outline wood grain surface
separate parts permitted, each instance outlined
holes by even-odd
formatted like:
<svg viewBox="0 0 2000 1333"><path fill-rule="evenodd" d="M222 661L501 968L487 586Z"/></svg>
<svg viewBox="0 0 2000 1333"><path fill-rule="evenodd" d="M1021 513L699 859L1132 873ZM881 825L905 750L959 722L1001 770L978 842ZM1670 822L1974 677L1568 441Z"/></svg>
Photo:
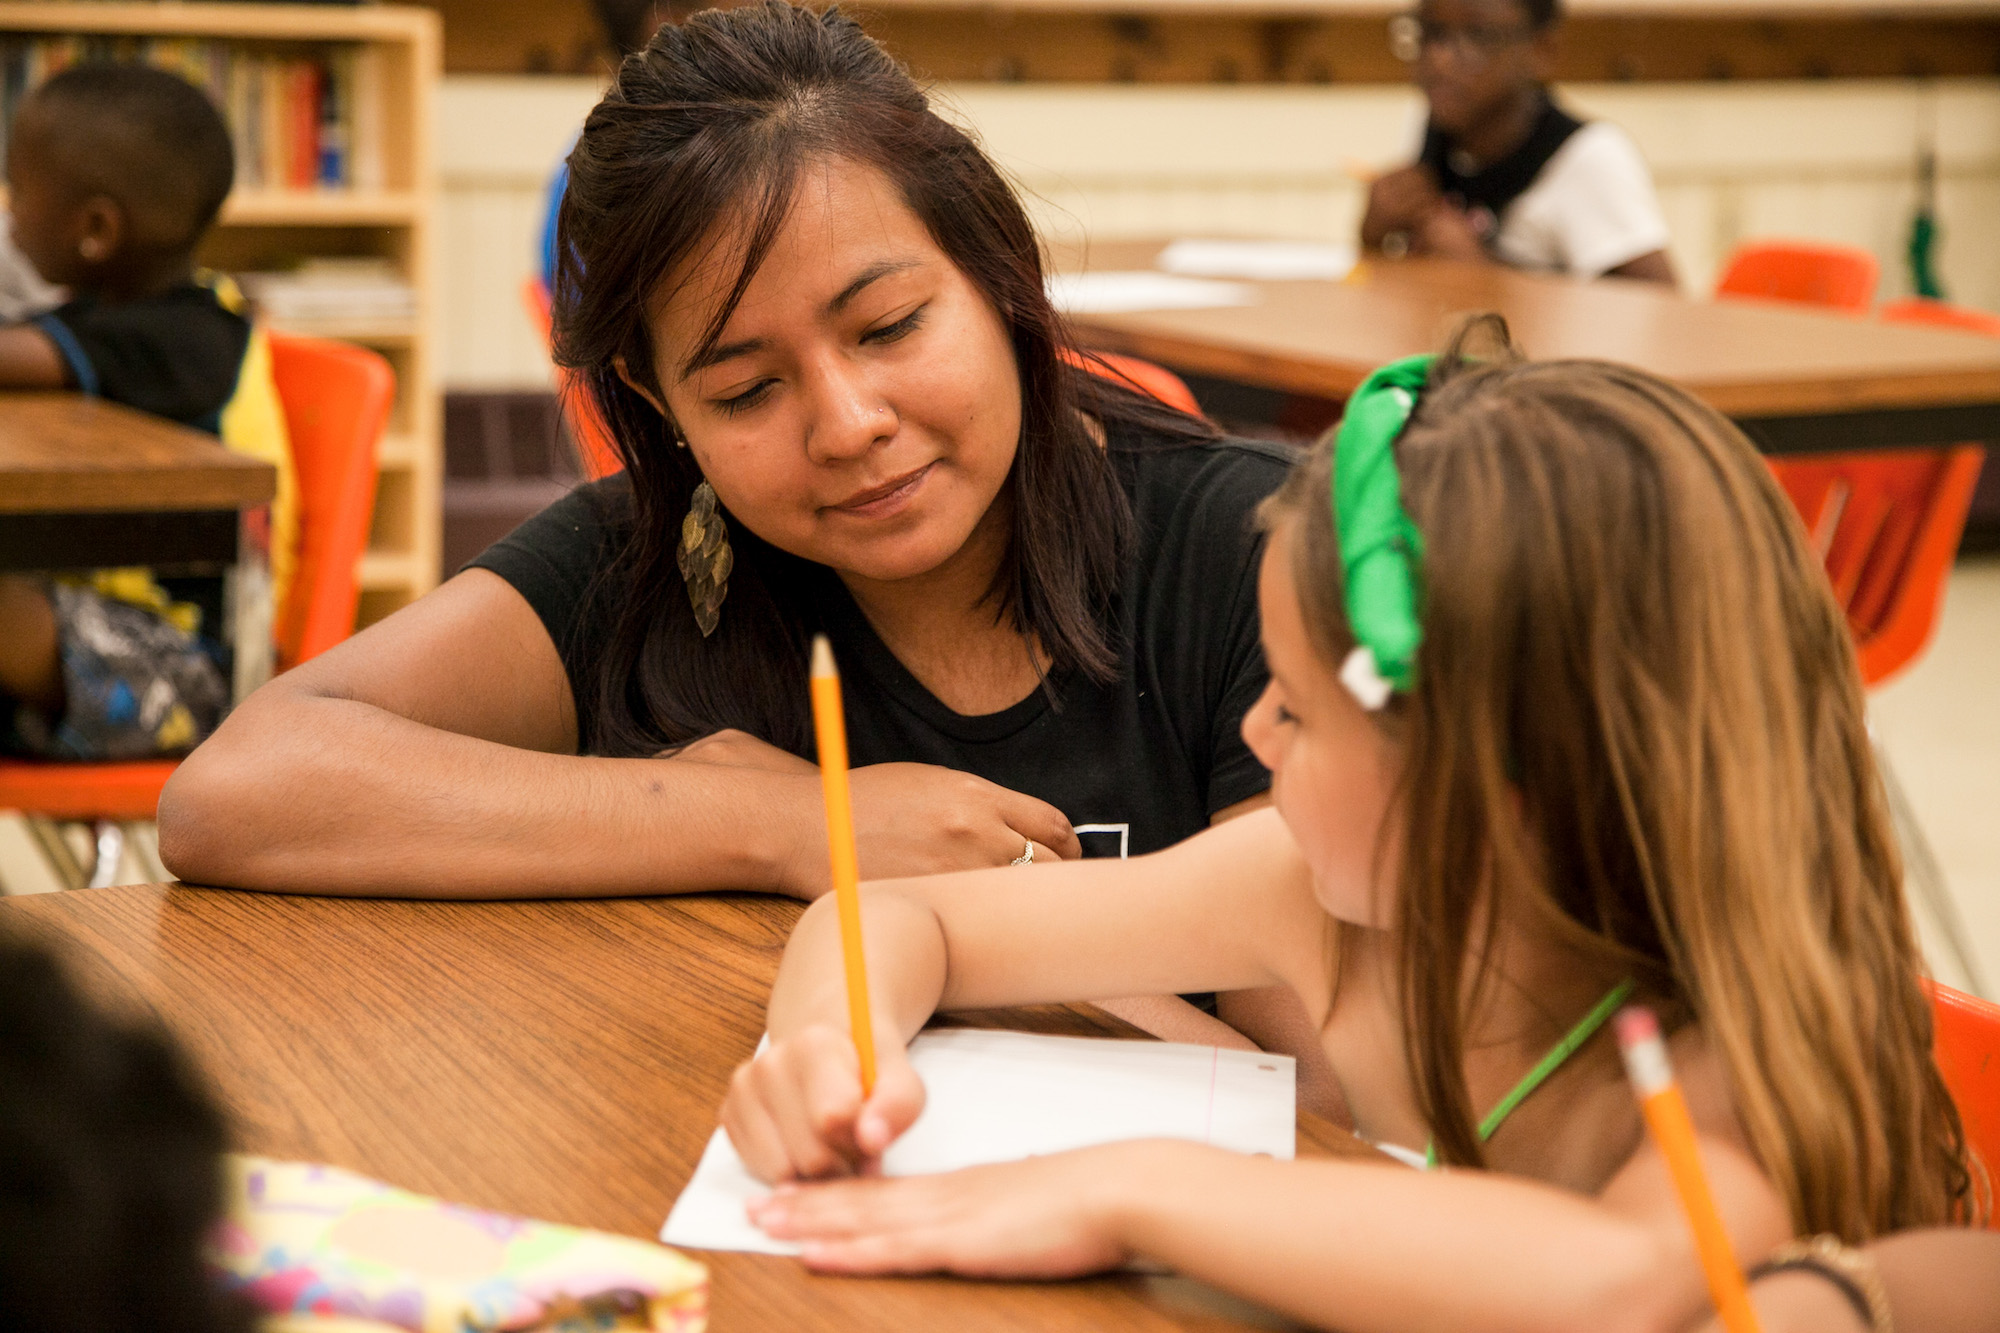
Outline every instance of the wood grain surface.
<svg viewBox="0 0 2000 1333"><path fill-rule="evenodd" d="M755 1048L770 983L799 904L746 894L592 902L450 903L284 897L177 887L140 886L0 900L0 924L53 940L101 1000L161 1016L209 1074L247 1152L328 1162L472 1205L647 1237L654 1236L713 1130L729 1072ZM950 1329L954 1333L1042 1330L1215 1330L1291 1326L1189 1280L1125 1275L1055 1285L816 1278L787 1258L710 1253L714 1330ZM999 1026L1076 1035L1135 1036L1133 1029L1086 1005L980 1015ZM1329 1123L1301 1117L1300 1153L1371 1155Z"/></svg>
<svg viewBox="0 0 2000 1333"><path fill-rule="evenodd" d="M1085 345L1139 355L1173 367L1275 390L1343 399L1375 366L1440 347L1466 315L1489 310L1504 314L1521 348L1538 359L1592 357L1635 365L1679 383L1724 413L1744 417L2000 402L2000 341L1954 331L1890 325L1764 301L1690 299L1659 286L1620 280L1584 281L1454 261L1366 259L1343 281L1258 282L1256 304L1220 308L1070 316ZM1122 240L1055 252L1056 266L1069 270L1149 269L1163 242Z"/></svg>
<svg viewBox="0 0 2000 1333"><path fill-rule="evenodd" d="M115 404L74 393L0 393L0 513L60 513L247 509L268 502L276 492L276 471L270 464L226 450L213 436Z"/></svg>

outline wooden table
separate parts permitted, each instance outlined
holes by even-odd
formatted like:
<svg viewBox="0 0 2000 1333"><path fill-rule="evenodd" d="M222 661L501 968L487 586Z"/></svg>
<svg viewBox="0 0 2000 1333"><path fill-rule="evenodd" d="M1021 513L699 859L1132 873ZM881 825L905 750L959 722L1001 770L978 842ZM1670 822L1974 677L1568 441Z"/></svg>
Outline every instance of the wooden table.
<svg viewBox="0 0 2000 1333"><path fill-rule="evenodd" d="M770 982L799 905L745 894L596 902L456 903L321 899L144 886L0 899L0 923L54 936L99 996L160 1013L214 1079L246 1151L333 1163L476 1206L653 1237L711 1135L729 1071L755 1048ZM1291 1327L1188 1280L1123 1275L1061 1284L974 1283L948 1279L855 1280L812 1277L789 1258L709 1253L714 1330L949 1329L954 1333ZM1133 1036L1133 1030L1088 1006L1009 1011L1004 1026L1079 1035ZM1365 1155L1359 1143L1326 1123L1301 1117L1300 1152Z"/></svg>
<svg viewBox="0 0 2000 1333"><path fill-rule="evenodd" d="M1491 310L1505 315L1517 342L1535 358L1592 357L1630 363L1677 382L1731 417L1766 451L1785 453L2000 440L2000 341L1952 331L1884 324L1771 302L1693 300L1657 286L1620 280L1581 281L1455 261L1367 259L1345 280L1253 282L1257 303L1233 307L1072 316L1071 323L1085 345L1142 356L1170 367L1269 390L1341 401L1379 364L1440 347L1466 314ZM1057 252L1058 267L1105 270L1149 268L1164 242L1094 242L1086 252Z"/></svg>
<svg viewBox="0 0 2000 1333"><path fill-rule="evenodd" d="M0 572L143 565L159 569L193 566L226 567L238 698L270 675L271 609L266 530L245 517L275 496L276 471L270 464L227 450L211 435L112 403L72 393L0 393Z"/></svg>

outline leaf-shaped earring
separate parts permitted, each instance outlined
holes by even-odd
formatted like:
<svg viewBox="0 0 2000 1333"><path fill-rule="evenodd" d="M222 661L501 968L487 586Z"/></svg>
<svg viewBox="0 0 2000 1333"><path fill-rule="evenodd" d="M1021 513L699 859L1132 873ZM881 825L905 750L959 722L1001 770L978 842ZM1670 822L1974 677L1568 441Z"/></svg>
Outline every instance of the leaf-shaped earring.
<svg viewBox="0 0 2000 1333"><path fill-rule="evenodd" d="M694 490L690 509L684 520L676 561L684 580L697 623L704 638L712 634L719 621L719 609L726 595L728 578L733 568L733 553L727 539L727 527L718 509L716 493L705 478Z"/></svg>

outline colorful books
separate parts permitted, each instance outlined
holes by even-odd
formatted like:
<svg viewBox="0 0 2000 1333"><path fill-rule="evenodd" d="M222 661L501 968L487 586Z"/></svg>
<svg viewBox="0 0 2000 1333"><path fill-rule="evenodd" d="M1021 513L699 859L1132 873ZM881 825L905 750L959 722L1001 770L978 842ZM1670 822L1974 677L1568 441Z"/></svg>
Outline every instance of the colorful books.
<svg viewBox="0 0 2000 1333"><path fill-rule="evenodd" d="M236 185L239 190L378 190L383 188L380 55L370 47L339 44L305 47L177 37L11 35L0 38L0 164L19 99L49 77L75 64L106 61L148 64L174 72L208 93L230 126L236 158Z"/></svg>

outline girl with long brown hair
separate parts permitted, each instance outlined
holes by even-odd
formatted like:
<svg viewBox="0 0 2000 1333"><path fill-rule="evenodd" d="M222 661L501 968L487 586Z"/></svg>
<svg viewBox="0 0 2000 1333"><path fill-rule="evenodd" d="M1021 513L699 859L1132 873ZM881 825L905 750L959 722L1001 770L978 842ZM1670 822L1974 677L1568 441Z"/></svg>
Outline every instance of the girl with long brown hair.
<svg viewBox="0 0 2000 1333"><path fill-rule="evenodd" d="M1271 501L1260 591L1271 683L1244 728L1273 775L1275 807L1130 865L1056 866L1006 886L978 872L873 886L865 899L882 1058L874 1096L862 1100L844 1022L833 918L816 906L802 922L770 1003L771 1049L737 1074L723 1120L750 1167L781 1187L755 1216L825 1269L1051 1276L1152 1259L1348 1333L1409 1328L1667 1330L1694 1323L1706 1299L1688 1231L1603 1023L1621 1003L1642 1001L1663 1016L1725 1222L1747 1262L1796 1235L1830 1234L1843 1244L1965 1217L1977 1204L1955 1111L1930 1058L1930 1022L1848 635L1795 517L1755 450L1726 419L1660 379L1614 365L1469 358L1455 350L1383 368L1350 401L1342 425ZM865 1164L916 1117L924 1094L899 1052L933 1010L1081 999L1139 990L1289 985L1312 1017L1358 1133L1420 1165L1462 1169L1406 1172L1348 1161L1273 1163L1183 1143L1127 1144L925 1179L798 1183Z"/></svg>

